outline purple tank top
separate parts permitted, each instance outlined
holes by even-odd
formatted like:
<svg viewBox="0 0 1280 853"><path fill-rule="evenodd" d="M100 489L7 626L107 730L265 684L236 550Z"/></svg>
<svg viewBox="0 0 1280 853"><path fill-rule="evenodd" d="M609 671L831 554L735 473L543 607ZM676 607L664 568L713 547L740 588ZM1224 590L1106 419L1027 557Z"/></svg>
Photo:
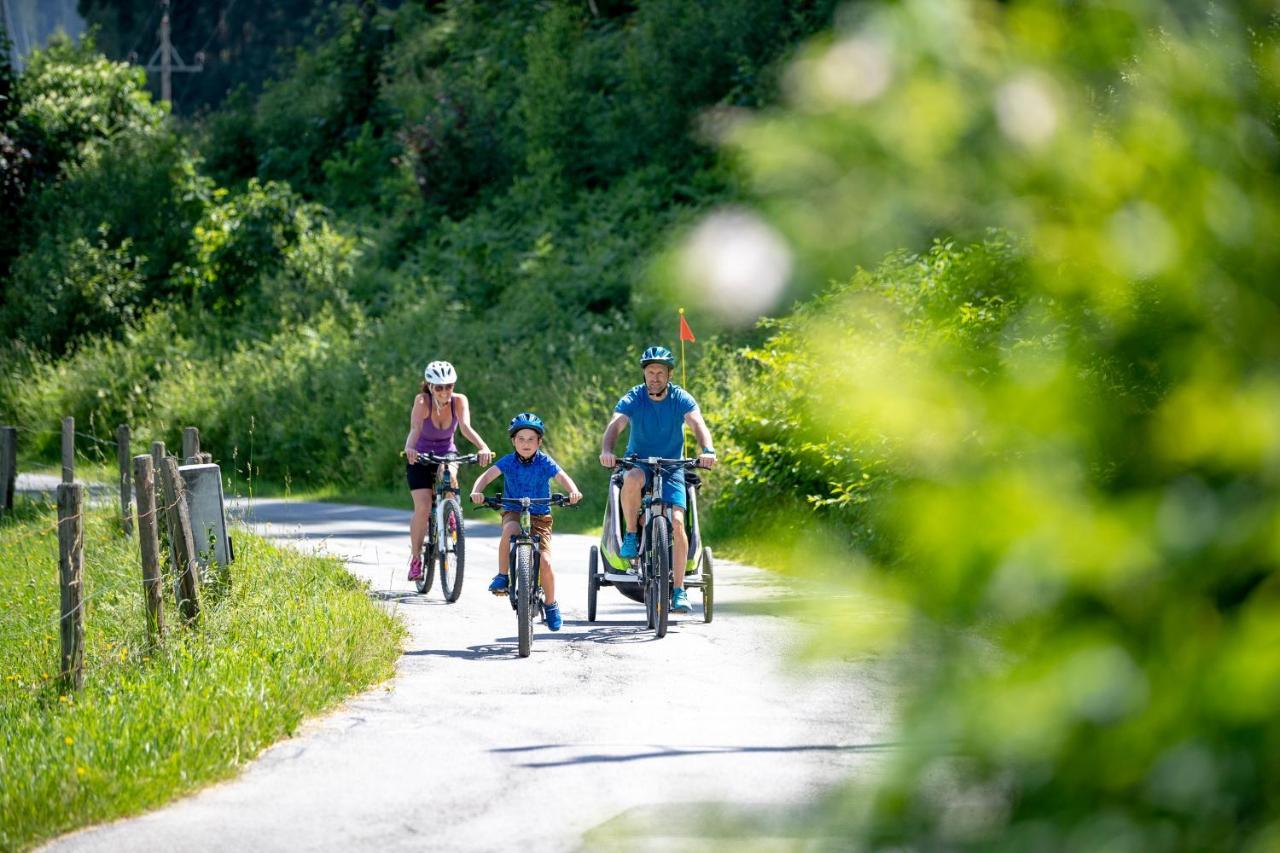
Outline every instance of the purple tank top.
<svg viewBox="0 0 1280 853"><path fill-rule="evenodd" d="M451 397L450 402L450 407L452 418L450 425L444 429L436 427L429 414L424 418L415 450L420 453L428 453L443 454L456 452L454 437L459 423L455 408L455 398ZM429 406L434 406L434 401L429 401Z"/></svg>

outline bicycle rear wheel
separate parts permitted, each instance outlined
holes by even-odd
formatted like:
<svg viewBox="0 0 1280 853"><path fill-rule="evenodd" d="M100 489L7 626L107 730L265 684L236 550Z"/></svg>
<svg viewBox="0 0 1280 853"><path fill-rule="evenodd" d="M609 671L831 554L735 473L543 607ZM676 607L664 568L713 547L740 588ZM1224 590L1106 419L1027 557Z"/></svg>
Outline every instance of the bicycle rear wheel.
<svg viewBox="0 0 1280 853"><path fill-rule="evenodd" d="M653 574L652 588L655 592L654 617L653 627L657 638L664 638L667 632L670 602L671 557L670 546L670 530L666 517L658 517L653 520L650 541L651 567Z"/></svg>
<svg viewBox="0 0 1280 853"><path fill-rule="evenodd" d="M441 587L446 602L455 603L461 594L465 564L465 535L461 509L456 499L448 498L442 506L443 538L438 549Z"/></svg>
<svg viewBox="0 0 1280 853"><path fill-rule="evenodd" d="M518 629L518 653L520 657L528 657L531 650L533 607L533 554L532 545L519 545L516 549L516 563L515 570Z"/></svg>

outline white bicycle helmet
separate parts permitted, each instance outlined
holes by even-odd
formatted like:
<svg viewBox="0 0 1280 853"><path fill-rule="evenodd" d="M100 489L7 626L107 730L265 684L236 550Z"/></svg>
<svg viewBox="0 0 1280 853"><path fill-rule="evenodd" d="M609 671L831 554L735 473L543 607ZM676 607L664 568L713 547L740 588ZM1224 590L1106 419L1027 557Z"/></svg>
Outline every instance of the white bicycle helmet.
<svg viewBox="0 0 1280 853"><path fill-rule="evenodd" d="M452 364L446 361L434 361L428 364L424 372L424 378L426 382L433 385L446 384L454 384L457 380L457 373Z"/></svg>

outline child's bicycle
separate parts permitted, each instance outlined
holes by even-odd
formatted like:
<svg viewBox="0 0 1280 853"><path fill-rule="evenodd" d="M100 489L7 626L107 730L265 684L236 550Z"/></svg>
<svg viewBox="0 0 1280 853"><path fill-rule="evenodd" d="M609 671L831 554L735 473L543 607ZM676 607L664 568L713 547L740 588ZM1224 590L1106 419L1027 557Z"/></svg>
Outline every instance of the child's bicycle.
<svg viewBox="0 0 1280 853"><path fill-rule="evenodd" d="M465 533L458 486L453 479L450 465L454 463L469 464L478 462L477 454L459 455L455 453L447 454L420 453L415 464L438 465L434 491L432 518L423 544L422 561L422 576L414 582L418 594L425 594L430 591L438 563L442 592L447 603L457 602L462 589L465 566Z"/></svg>
<svg viewBox="0 0 1280 853"><path fill-rule="evenodd" d="M704 621L710 622L713 614L713 578L711 549L701 545L697 531L696 487L700 482L692 470L699 467L697 458L670 459L632 455L618 459L611 490L619 487L622 471L634 468L638 462L647 464L654 474L643 493L638 556L631 563L632 573L623 573L628 562L614 554L605 557L594 545L591 550L588 571L588 620L595 621L597 591L601 585L615 585L623 594L643 602L646 607L646 627L654 629L657 638L663 638L667 632L673 571L672 558L673 528L672 505L663 502L661 513L654 512L654 504L660 503L664 484L673 471L683 468L690 471L686 478L688 507L686 513L694 532L690 538L685 587L702 589ZM606 528L601 542L608 541L610 520L606 512ZM615 515L614 524L620 523L620 516ZM611 492L611 500L618 496Z"/></svg>
<svg viewBox="0 0 1280 853"><path fill-rule="evenodd" d="M520 657L528 657L531 650L532 626L535 615L545 620L543 592L540 581L541 556L539 547L540 535L531 532L530 506L535 503L546 503L559 507L570 506L568 495L556 493L547 498L519 498L510 500L520 504L520 532L511 539L508 564L509 580L506 593L517 615L518 625L518 653ZM504 510L502 494L485 498L483 505L500 512Z"/></svg>

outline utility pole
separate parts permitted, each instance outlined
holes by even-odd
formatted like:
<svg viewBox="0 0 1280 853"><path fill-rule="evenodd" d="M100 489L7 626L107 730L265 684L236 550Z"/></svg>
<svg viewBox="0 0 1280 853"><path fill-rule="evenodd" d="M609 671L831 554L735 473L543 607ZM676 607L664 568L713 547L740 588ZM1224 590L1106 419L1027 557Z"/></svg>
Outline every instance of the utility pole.
<svg viewBox="0 0 1280 853"><path fill-rule="evenodd" d="M171 77L173 72L197 73L203 70L203 52L195 55L196 64L188 66L173 46L170 36L169 0L161 0L163 11L159 32L160 44L145 67L147 71L161 73L161 100L172 104L172 86Z"/></svg>

